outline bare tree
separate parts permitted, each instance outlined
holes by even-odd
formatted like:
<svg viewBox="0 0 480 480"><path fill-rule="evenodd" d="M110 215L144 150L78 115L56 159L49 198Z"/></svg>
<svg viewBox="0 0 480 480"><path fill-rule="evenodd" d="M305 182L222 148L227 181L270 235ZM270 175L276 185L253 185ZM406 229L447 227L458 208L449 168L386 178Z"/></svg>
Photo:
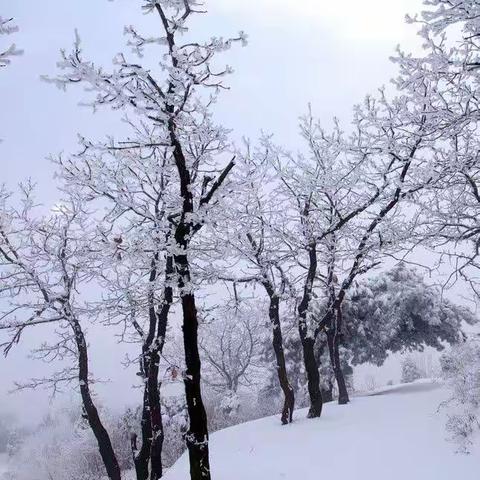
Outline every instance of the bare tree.
<svg viewBox="0 0 480 480"><path fill-rule="evenodd" d="M321 266L328 266L327 252L334 236L338 231L350 232L350 226L355 219L361 215L375 203L385 187L385 182L375 182L372 164L368 159L353 161L346 156L342 133L338 127L329 135L314 121L311 111L301 122L302 136L307 142L308 156L303 155L295 156L271 144L269 145L270 161L277 173L281 187L277 192L277 198L285 198L285 220L277 229L285 249L293 252L292 258L295 265L291 282L299 285L300 294L296 298L299 335L302 345L310 401L309 418L320 417L322 410L322 400L318 367L315 351L315 342L320 330L312 314L312 301L315 295L316 286L320 285L323 290L328 277L327 271L321 272Z"/></svg>
<svg viewBox="0 0 480 480"><path fill-rule="evenodd" d="M172 226L167 217L167 207L172 186L170 178L174 172L169 164L164 148L144 146L140 142L131 148L110 142L96 143L82 139L82 150L77 156L68 159L58 158L59 174L69 188L86 202L94 201L109 208L99 224L101 237L98 248L103 252L103 262L96 272L96 277L107 293L97 307L102 313L102 323L122 327L122 340L140 343L141 352L135 361L139 361L139 374L144 383L142 405L141 446L136 435L132 435L132 447L138 480L145 480L151 475L159 479L162 475L163 469L161 456L164 436L161 412L159 377L160 360L165 342L169 314L174 300L174 271L173 256L169 251L172 241ZM145 128L134 132L148 143L154 143L152 132Z"/></svg>
<svg viewBox="0 0 480 480"><path fill-rule="evenodd" d="M132 112L137 121L137 131L145 127L154 135L155 141L137 135L135 139L124 142L113 142L107 150L125 149L133 153L139 149L164 148L168 165L174 167L175 173L171 180L173 186L165 215L172 229L167 248L167 256L171 255L183 313L183 329L186 371L184 379L190 423L190 428L185 437L189 451L192 479L210 479L207 422L201 395L201 366L198 348L198 315L191 266L192 242L207 220L218 193L234 165L233 159L223 167L224 155L229 148L226 130L212 123L210 107L215 96L224 86L222 76L230 72L229 67L217 72L213 65L213 59L217 53L226 50L236 41L245 42L244 34L235 39L224 40L215 38L203 43L191 42L181 43L181 37L191 16L197 13L198 2L193 0L173 1L144 1L143 11L157 16L164 34L160 38L144 36L131 26L126 29L130 39L128 43L137 58L129 62L127 54L118 54L114 60L115 67L112 72L108 72L83 59L78 35L71 55L64 53L60 65L65 73L51 80L63 89L70 84L82 83L97 94L92 102L95 107L105 106ZM166 50L160 62L161 68L157 77L141 64L145 49L153 45ZM140 192L130 191L131 196L134 200ZM209 90L212 94L211 98L204 94Z"/></svg>
<svg viewBox="0 0 480 480"><path fill-rule="evenodd" d="M325 329L333 366L339 390L339 403L348 403L348 394L340 363L339 348L344 332L342 304L355 279L378 265L382 259L405 249L408 243L414 243L420 228L418 207L415 206L415 198L432 183L438 180L442 173L429 170L431 146L427 136L427 120L423 108L417 108L406 96L389 100L382 90L378 99L369 96L363 106L356 107L354 123L356 128L345 144L345 150L352 164L367 162L371 163L370 179L377 192L366 209L354 218L349 231L337 230L331 239L329 264L327 270L327 287L329 306L318 325L319 330ZM428 89L425 85L422 93L426 97ZM410 211L401 208L405 205Z"/></svg>
<svg viewBox="0 0 480 480"><path fill-rule="evenodd" d="M284 403L281 416L282 424L292 423L295 399L294 391L288 379L283 342L281 312L282 301L289 297L286 291L290 286L285 269L289 268L288 260L293 253L284 248L277 234L278 227L283 221L283 204L275 195L275 189L278 185L278 179L267 160L268 149L261 148L253 151L247 142L245 152L237 153L238 163L234 176L232 188L237 192L231 199L229 206L224 211L214 231L214 236L217 250L224 252L224 260L217 263L215 277L229 282L233 287L236 300L242 303L242 299L238 292L237 286L241 284L260 285L267 296L269 303L268 314L272 330L272 345L275 357L278 380L284 396ZM207 274L213 275L207 267Z"/></svg>
<svg viewBox="0 0 480 480"><path fill-rule="evenodd" d="M475 294L479 294L477 273L480 266L478 259L480 242L478 217L480 209L478 152L479 148L479 139L477 126L479 105L475 87L480 75L478 56L480 47L477 40L480 31L479 6L476 2L436 0L424 2L426 9L419 17L409 18L411 22L418 23L421 28L419 33L425 46L425 51L421 56L409 55L400 51L395 60L398 64L400 72L396 82L397 86L419 104L423 101L426 116L436 127L430 131L431 140L437 146L432 154L433 164L447 172L438 183L433 184L421 199L431 246L453 260L453 273L446 284L450 285L460 277L470 284ZM417 93L420 87L425 84L430 85L427 98L422 100Z"/></svg>
<svg viewBox="0 0 480 480"><path fill-rule="evenodd" d="M255 376L258 372L258 366L257 362L262 344L262 333L263 327L258 309L244 302L239 304L220 306L211 314L213 318L203 327L200 339L200 348L203 355L205 367L204 382L224 395L223 408L227 414L235 413L238 407L237 400L237 394L239 387L250 387L256 383Z"/></svg>
<svg viewBox="0 0 480 480"><path fill-rule="evenodd" d="M76 382L79 387L84 411L97 443L108 477L113 480L121 480L120 470L110 437L101 420L91 390L92 379L89 368L88 347L83 322L89 312L80 299L79 288L91 279L90 269L95 267L95 258L88 255L92 233L86 213L73 198L58 206L50 216L39 218L35 215L31 187L24 186L21 209L12 208L8 204L11 196L3 190L0 194L0 277L1 283L0 294L5 300L6 306L0 317L0 330L11 331L11 338L2 344L6 355L20 340L25 330L30 328L51 325L55 325L56 339L53 343L43 343L34 352L35 357L45 360L69 360L71 364L51 377L32 380L23 386L33 388L44 385L57 390L62 384Z"/></svg>

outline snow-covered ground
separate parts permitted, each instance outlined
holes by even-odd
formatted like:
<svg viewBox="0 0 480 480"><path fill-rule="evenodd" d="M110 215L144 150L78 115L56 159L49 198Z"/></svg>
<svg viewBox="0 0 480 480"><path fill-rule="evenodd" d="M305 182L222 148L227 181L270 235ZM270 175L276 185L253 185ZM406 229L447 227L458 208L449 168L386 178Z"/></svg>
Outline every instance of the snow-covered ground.
<svg viewBox="0 0 480 480"><path fill-rule="evenodd" d="M211 457L212 479L217 480L316 480L323 478L334 478L338 480L478 480L480 476L480 445L468 456L455 453L455 446L446 440L444 412L438 410L439 404L446 399L447 394L442 386L430 381L387 388L370 396L354 398L349 406L326 405L321 420L309 420L305 418L305 410L296 412L295 422L288 426L281 426L278 417L270 417L239 425L217 432L211 436ZM165 480L185 480L189 478L187 456L183 455L165 476Z"/></svg>

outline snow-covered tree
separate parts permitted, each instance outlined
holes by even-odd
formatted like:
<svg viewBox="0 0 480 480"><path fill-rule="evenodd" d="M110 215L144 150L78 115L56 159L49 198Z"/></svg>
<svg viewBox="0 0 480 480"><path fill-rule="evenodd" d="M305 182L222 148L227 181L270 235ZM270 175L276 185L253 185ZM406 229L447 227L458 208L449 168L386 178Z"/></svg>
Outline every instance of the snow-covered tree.
<svg viewBox="0 0 480 480"><path fill-rule="evenodd" d="M394 60L399 64L399 75L395 82L398 88L417 102L419 108L423 108L427 119L434 127L428 133L437 148L431 153L435 169L443 169L448 172L441 181L428 189L422 199L425 220L432 245L436 250L453 257L455 273L450 280L454 281L460 276L469 282L477 294L477 286L479 225L478 221L480 209L478 152L479 148L478 121L479 100L478 95L480 74L479 63L480 46L477 41L480 30L479 5L476 1L462 0L453 2L448 0L429 0L424 2L426 8L422 14L408 19L421 27L419 33L425 49L419 56L400 52ZM423 99L418 97L417 91L428 86L428 94Z"/></svg>
<svg viewBox="0 0 480 480"><path fill-rule="evenodd" d="M419 33L423 41L424 51L417 56L400 52L396 59L401 69L396 85L415 99L415 92L425 84L431 85L427 100L423 102L426 115L436 123L442 135L431 135L438 146L433 157L437 168L444 168L448 173L436 187L428 190L422 201L432 246L453 258L454 273L449 280L455 281L459 276L468 281L478 297L479 231L480 197L479 193L480 167L478 153L480 145L478 130L480 63L480 46L477 41L480 31L480 4L474 1L425 0L424 4L426 8L422 14L408 19L413 23L417 23L421 28ZM462 449L467 449L471 433L478 425L478 417L474 415L471 401L477 402L480 395L474 386L475 365L476 343L469 341L456 347L444 359L444 371L452 390L453 404L458 406L458 411L452 414L448 427L460 443Z"/></svg>
<svg viewBox="0 0 480 480"><path fill-rule="evenodd" d="M14 43L5 48L3 45L0 45L0 68L8 66L11 62L11 57L20 55L24 52L18 49ZM4 18L0 15L0 38L6 35L10 35L18 31L18 27L14 24L12 18L8 19ZM1 137L0 140L1 143Z"/></svg>
<svg viewBox="0 0 480 480"><path fill-rule="evenodd" d="M101 237L96 247L102 254L102 261L95 273L96 279L104 288L104 295L97 307L103 323L116 327L121 326L123 340L138 343L140 348L139 355L133 360L139 364L139 375L143 382L141 441L137 436L132 436L132 448L138 477L147 478L150 470L160 477L162 470L161 454L163 443L163 430L160 393L160 361L166 339L169 315L174 302L174 289L175 283L173 257L168 251L172 235L172 227L166 217L166 207L171 189L169 178L172 174L172 169L167 167L164 153L137 148L134 153L127 149L109 149L101 144L92 144L83 139L84 149L81 155L73 160L58 159L60 173L65 182L85 201L108 205L108 209L98 228Z"/></svg>
<svg viewBox="0 0 480 480"><path fill-rule="evenodd" d="M346 327L342 311L343 303L355 279L379 265L383 259L401 251L411 242L417 242L419 209L414 201L426 186L437 181L442 172L431 171L430 146L424 133L427 121L422 108L404 96L391 99L382 91L377 98L369 96L363 105L356 108L354 120L355 130L347 143L350 154L360 162L368 158L372 166L371 173L376 180L379 195L364 213L356 217L349 232L337 232L331 247L331 258L327 280L327 294L329 298L329 305L320 323L325 322L327 338L334 363L338 365L338 350ZM341 368L336 369L341 401L348 401L341 375Z"/></svg>
<svg viewBox="0 0 480 480"><path fill-rule="evenodd" d="M456 346L441 358L442 373L451 395L445 404L448 408L448 416L447 429L451 434L454 441L458 444L460 451L468 453L472 445L472 440L480 432L480 342L478 337L471 337L467 341Z"/></svg>
<svg viewBox="0 0 480 480"><path fill-rule="evenodd" d="M50 362L54 360L67 360L67 366L50 377L31 380L19 388L34 388L45 385L56 391L64 384L72 384L79 389L85 414L96 441L108 477L113 480L121 480L120 470L110 437L100 417L91 388L93 379L90 370L85 325L91 312L79 294L81 288L91 280L96 261L95 255L89 255L92 242L96 234L88 214L73 196L55 207L49 215L43 216L36 210L31 185L24 185L20 206L15 208L10 194L4 190L0 191L0 271L2 310L0 317L0 330L10 332L10 338L1 343L6 355L28 329L53 326L55 334L51 342L43 341L33 353L34 357ZM46 334L39 337L45 339L50 337Z"/></svg>
<svg viewBox="0 0 480 480"><path fill-rule="evenodd" d="M311 112L301 120L301 132L307 146L307 154L295 156L274 145L270 142L268 146L270 161L278 176L280 187L276 193L277 202L283 200L284 221L276 227L285 252L292 252L292 258L295 268L291 270L290 282L299 291L295 296L299 334L302 346L309 395L311 404L308 417L317 417L321 415L322 405L318 367L314 345L320 329L316 318L311 315L316 287L324 285L327 272L321 271L322 261L327 255L332 239L339 230L348 230L352 221L368 209L378 198L384 186L377 187L375 180L371 181L370 172L371 164L368 158L357 163L346 155L345 141L338 124L332 133L327 133L314 118Z"/></svg>
<svg viewBox="0 0 480 480"><path fill-rule="evenodd" d="M163 204L163 186L157 182L152 193L139 192L125 184L119 193L128 203L128 210L122 209L123 205L117 205L118 213L139 209L142 216L147 208L155 220L160 216L170 227L167 242L164 229L159 231L167 259L171 258L174 271L174 283L178 290L183 314L183 332L186 369L184 379L190 423L189 430L185 436L189 452L192 479L210 479L207 420L201 394L201 366L198 345L197 285L192 275L192 257L199 232L209 219L220 191L234 165L234 160L224 161L229 149L227 130L212 121L211 106L218 93L224 86L223 76L231 72L229 67L219 70L215 67L217 54L226 50L235 42L246 43L243 33L234 39L212 38L206 42L182 41L188 22L193 15L200 13L197 0L142 1L144 13L155 15L162 32L161 37L144 35L132 26L127 27L128 45L133 54L121 53L115 56L112 70L99 68L92 62L84 59L78 34L71 54L63 53L59 66L64 72L50 80L62 89L72 84L83 84L93 95L91 102L95 108L106 107L129 114L134 127L132 137L124 141L112 140L103 145L103 152L126 151L130 155L144 159L148 152L159 152L168 171L174 172L169 179L168 201ZM144 58L149 47L155 48L162 53L154 55L161 67L153 70L146 66ZM153 172L141 167L138 175L157 178L156 173L162 164L155 163ZM138 205L138 200L150 195L152 203ZM74 165L70 177L72 185L76 183ZM155 473L157 479L161 474L160 470Z"/></svg>
<svg viewBox="0 0 480 480"><path fill-rule="evenodd" d="M286 250L294 250L297 266L304 274L294 276L301 292L297 299L299 327L312 406L310 416L318 416L321 411L318 371L315 358L315 341L320 332L325 332L339 390L339 403L349 403L348 394L341 366L339 351L344 333L342 306L348 291L356 278L379 265L382 259L400 251L410 242L415 241L419 213L414 200L426 186L437 181L442 172L431 170L429 144L424 134L427 120L421 107L406 96L390 98L382 89L377 96L368 96L364 103L355 108L353 123L355 127L350 135L345 134L338 123L329 133L309 113L301 122L301 130L308 148L307 155L295 156L273 145L269 145L270 157L281 180L282 190L276 198L286 198L289 206L285 210L286 220L282 226L282 239ZM321 315L312 315L315 296L328 299ZM417 95L425 95L425 90Z"/></svg>
<svg viewBox="0 0 480 480"><path fill-rule="evenodd" d="M402 360L401 367L401 383L410 383L423 377L423 374L414 358L411 356L407 356Z"/></svg>
<svg viewBox="0 0 480 480"><path fill-rule="evenodd" d="M268 302L265 313L258 307L256 313L260 317L265 314L269 318L272 332L273 361L275 365L275 377L283 393L284 400L281 416L282 425L292 422L295 400L294 391L290 383L285 360L282 327L282 318L285 309L291 308L285 303L291 296L287 292L291 287L288 281L286 270L290 267L288 260L293 254L284 249L278 233L278 227L285 221L284 204L276 195L278 179L268 160L268 144L253 150L247 141L244 150L237 153L237 164L232 176L231 188L236 192L228 202L228 207L221 213L217 224L213 229L212 235L216 240L215 247L224 253L222 261L217 261L213 269L218 279L228 282L233 290L233 296L240 308L250 303L239 290L240 286L253 289L259 306L265 305L254 287L260 286ZM208 266L207 273L212 271L212 266ZM247 296L253 292L247 290Z"/></svg>
<svg viewBox="0 0 480 480"><path fill-rule="evenodd" d="M378 365L382 365L390 353L413 351L421 351L427 346L442 351L448 344L453 345L463 340L464 336L462 329L465 324L473 324L478 321L476 317L469 309L456 304L445 298L440 288L434 285L428 285L417 271L401 263L392 269L356 283L346 299L344 308L345 330L344 344L350 355L350 360L355 366L367 362Z"/></svg>
<svg viewBox="0 0 480 480"><path fill-rule="evenodd" d="M255 372L258 366L258 358L264 329L261 316L258 316L258 309L244 303L237 305L228 305L217 308L214 312L210 312L211 319L203 326L200 338L200 347L203 357L205 366L204 381L212 388L223 395L222 407L226 414L235 414L239 408L238 391L239 387L250 387L255 385Z"/></svg>

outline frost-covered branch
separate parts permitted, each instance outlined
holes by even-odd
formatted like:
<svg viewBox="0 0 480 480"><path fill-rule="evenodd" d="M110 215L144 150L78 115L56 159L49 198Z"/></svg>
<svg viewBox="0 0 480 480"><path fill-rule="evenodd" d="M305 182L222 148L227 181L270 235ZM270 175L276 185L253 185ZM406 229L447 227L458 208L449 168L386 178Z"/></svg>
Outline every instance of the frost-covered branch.
<svg viewBox="0 0 480 480"><path fill-rule="evenodd" d="M17 48L15 44L13 43L5 49L5 47L0 47L0 68L9 65L12 57L22 55L23 51ZM0 16L0 35L10 35L18 31L18 27L13 23L13 18L4 18Z"/></svg>
<svg viewBox="0 0 480 480"><path fill-rule="evenodd" d="M61 384L71 383L76 379L88 421L97 441L99 449L108 477L113 480L120 480L120 469L108 434L101 421L90 390L91 378L84 321L90 312L79 298L80 287L92 278L91 270L96 269L96 256L91 250L95 233L91 229L87 213L81 204L73 197L55 207L48 215L42 217L35 207L31 185L26 185L23 189L20 209L13 207L11 195L4 190L0 191L0 280L3 286L0 294L6 308L0 315L0 331L10 332L10 339L2 343L6 355L20 341L24 330L34 328L46 333L45 327L55 325L56 340L42 343L33 353L34 357L46 361L68 361L70 365L50 377L31 380L18 388L34 388L45 386L52 388L55 394Z"/></svg>

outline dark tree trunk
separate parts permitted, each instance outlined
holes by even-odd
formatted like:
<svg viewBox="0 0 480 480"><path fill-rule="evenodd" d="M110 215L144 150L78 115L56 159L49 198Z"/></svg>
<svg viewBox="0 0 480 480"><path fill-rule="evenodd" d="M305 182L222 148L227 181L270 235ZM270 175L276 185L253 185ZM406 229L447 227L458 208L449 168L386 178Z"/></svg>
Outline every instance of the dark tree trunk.
<svg viewBox="0 0 480 480"><path fill-rule="evenodd" d="M136 433L132 435L131 446L132 449L137 480L148 480L149 472L149 459L152 435L149 408L148 389L145 385L144 391L142 409L141 429L142 441L140 450L138 450Z"/></svg>
<svg viewBox="0 0 480 480"><path fill-rule="evenodd" d="M160 395L160 385L158 377L160 358L163 351L170 308L173 301L173 289L171 285L171 278L173 274L173 257L168 255L166 261L165 285L163 303L160 309L156 314L157 324L157 333L150 367L151 371L148 380L149 399L151 424L152 428L152 439L150 459L151 459L151 469L150 480L157 480L161 478L163 474L162 455L164 436L164 431L162 417Z"/></svg>
<svg viewBox="0 0 480 480"><path fill-rule="evenodd" d="M344 375L341 365L339 349L342 335L342 316L341 305L336 304L335 313L333 316L334 320L333 328L330 328L327 333L327 338L330 358L337 384L339 393L338 404L345 404L349 403L349 397Z"/></svg>
<svg viewBox="0 0 480 480"><path fill-rule="evenodd" d="M275 293L271 285L265 283L264 286L270 298L269 315L272 326L273 336L273 340L272 342L276 360L278 377L280 385L284 395L284 405L282 410L281 421L284 425L292 422L293 420L294 403L295 401L293 389L289 382L286 367L281 326L279 311L279 298Z"/></svg>
<svg viewBox="0 0 480 480"><path fill-rule="evenodd" d="M121 480L121 472L109 435L100 418L89 388L89 373L87 345L83 331L78 321L69 312L66 316L69 320L74 332L75 340L78 352L78 376L83 407L90 427L96 439L101 457L106 470L107 476L112 480Z"/></svg>
<svg viewBox="0 0 480 480"><path fill-rule="evenodd" d="M194 206L191 176L181 145L177 136L175 120L173 116L169 119L168 126L173 154L178 173L180 185L180 195L182 199L182 213L175 230L175 242L176 252L174 260L181 300L183 316L183 335L186 371L184 379L187 407L190 424L185 437L189 455L191 480L210 480L210 473L207 418L201 394L201 364L198 346L198 320L195 297L192 288L190 266L188 258L189 243L192 235L201 228L201 223L193 224L190 217L194 212ZM215 181L209 195L200 199L200 205L208 204L209 199L221 182ZM232 161L220 178L225 177L233 166ZM167 106L167 111L173 115L173 107Z"/></svg>
<svg viewBox="0 0 480 480"><path fill-rule="evenodd" d="M186 370L184 380L188 413L189 413L190 425L185 437L189 455L191 480L210 480L210 474L207 418L201 394L201 365L198 346L198 318L194 293L188 290L190 282L190 266L186 255L177 255L175 259L179 281L179 286L181 293L181 299L183 315L183 332ZM181 237L176 240L182 246Z"/></svg>
<svg viewBox="0 0 480 480"><path fill-rule="evenodd" d="M154 352L151 357L150 371L147 382L148 384L148 399L150 410L151 431L152 433L150 451L150 480L157 480L161 478L163 473L162 462L162 451L164 434L161 410L160 395L160 391L158 379L158 375L160 356L158 352Z"/></svg>
<svg viewBox="0 0 480 480"><path fill-rule="evenodd" d="M322 412L323 402L320 387L320 379L318 366L314 350L315 339L308 333L307 316L313 289L313 284L317 268L317 260L316 245L314 242L309 248L309 267L304 288L303 296L298 308L299 326L299 334L302 345L305 368L307 376L307 382L310 401L310 408L308 414L308 418L320 417Z"/></svg>
<svg viewBox="0 0 480 480"><path fill-rule="evenodd" d="M186 371L184 380L188 413L190 421L189 429L185 437L189 453L191 480L210 480L210 474L207 418L201 394L201 364L198 346L198 320L195 297L191 282L191 274L188 256L189 243L193 235L201 229L203 222L191 220L195 212L191 174L177 134L173 106L169 105L166 110L171 116L168 122L168 126L175 164L177 169L180 185L180 195L182 199L182 211L175 229L175 252L174 259L183 312L183 333ZM235 164L233 158L212 185L208 193L203 191L198 204L199 208L208 204ZM174 46L173 33L167 39L171 48ZM162 9L157 5L157 9L162 16ZM169 91L173 91L174 85L170 84Z"/></svg>
<svg viewBox="0 0 480 480"><path fill-rule="evenodd" d="M323 402L325 403L332 402L333 400L333 385L330 381L327 389L322 389L322 394Z"/></svg>
<svg viewBox="0 0 480 480"><path fill-rule="evenodd" d="M333 332L327 334L327 338L329 349L330 358L331 362L338 388L339 393L338 404L345 404L349 403L349 397L344 376L341 366L340 360L339 349L339 341L338 336Z"/></svg>
<svg viewBox="0 0 480 480"><path fill-rule="evenodd" d="M137 480L159 480L163 474L162 454L164 435L161 407L159 378L158 380L160 358L164 345L169 312L173 299L173 290L171 284L171 277L173 273L173 258L169 255L166 260L165 277L165 284L162 305L157 312L153 291L149 297L149 332L142 347L141 372L145 380L142 414L142 445L138 454L134 454L134 458ZM152 266L149 279L151 283L156 282L159 257L157 253L152 260ZM132 445L133 452L137 451L136 438L134 438Z"/></svg>
<svg viewBox="0 0 480 480"><path fill-rule="evenodd" d="M300 333L301 336L305 367L307 376L307 383L310 401L310 407L308 413L308 418L315 418L321 416L323 405L323 400L320 388L320 379L318 366L314 352L314 340Z"/></svg>

